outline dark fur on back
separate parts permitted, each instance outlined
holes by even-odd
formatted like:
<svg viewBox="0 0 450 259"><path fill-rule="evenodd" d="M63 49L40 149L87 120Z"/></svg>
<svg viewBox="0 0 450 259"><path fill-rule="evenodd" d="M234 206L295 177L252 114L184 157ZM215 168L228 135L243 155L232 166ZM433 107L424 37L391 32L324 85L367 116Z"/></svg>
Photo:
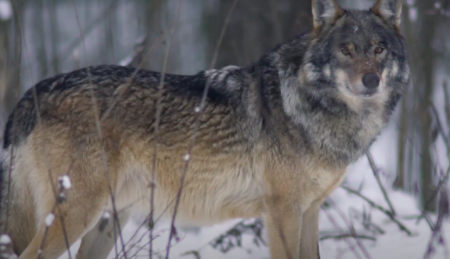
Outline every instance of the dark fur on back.
<svg viewBox="0 0 450 259"><path fill-rule="evenodd" d="M124 67L112 65L101 65L103 66L90 67L81 69L68 73L58 75L40 82L34 87L38 97L44 95L62 94L69 89L76 89L84 86L87 84L98 85L102 85L113 90L121 84L129 84L129 80L133 78L132 83L144 88L149 87L157 87L161 80L161 73L128 67ZM37 122L37 116L35 108L34 95L34 89L32 88L26 92L9 118L6 127L4 138L4 149L8 148L12 143L18 144L30 134ZM206 83L206 78L200 74L193 76L187 76L166 74L164 80L165 84L164 87L167 87L176 94L183 95L191 95L200 98L203 93L203 88ZM211 89L208 92L208 99L214 102L226 102L225 96L227 92L220 92L216 89ZM37 98L37 104L40 105L40 98ZM104 95L99 98L105 98L108 96ZM45 114L40 115L45 117ZM13 126L15 129L13 133Z"/></svg>

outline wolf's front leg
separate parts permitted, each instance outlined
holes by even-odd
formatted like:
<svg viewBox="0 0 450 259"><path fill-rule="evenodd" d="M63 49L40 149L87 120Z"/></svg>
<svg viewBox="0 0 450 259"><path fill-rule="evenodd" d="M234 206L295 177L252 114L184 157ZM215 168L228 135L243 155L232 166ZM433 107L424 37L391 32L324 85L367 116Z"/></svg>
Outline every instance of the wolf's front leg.
<svg viewBox="0 0 450 259"><path fill-rule="evenodd" d="M293 204L291 199L287 199L279 197L271 197L266 200L266 211L264 217L265 224L268 234L270 253L272 259L298 259L299 257L301 233L303 213L300 208L299 208Z"/></svg>
<svg viewBox="0 0 450 259"><path fill-rule="evenodd" d="M311 258L312 259L316 259L320 258L319 248L318 244L319 238L319 213L321 202L316 202L318 203L312 205L307 209L303 215L302 222L302 226L300 244L300 259L306 258L305 259Z"/></svg>

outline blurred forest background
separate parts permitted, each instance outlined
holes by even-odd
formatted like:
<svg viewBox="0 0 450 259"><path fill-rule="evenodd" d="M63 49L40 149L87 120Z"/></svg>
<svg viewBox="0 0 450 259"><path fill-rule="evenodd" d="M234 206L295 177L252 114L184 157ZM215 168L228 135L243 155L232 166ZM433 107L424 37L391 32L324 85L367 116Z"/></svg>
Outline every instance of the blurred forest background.
<svg viewBox="0 0 450 259"><path fill-rule="evenodd" d="M191 74L210 67L221 31L229 14L229 22L214 66L219 67L232 64L244 65L254 61L277 44L312 28L311 0L184 0L178 14L177 7L181 0L0 0L0 129L4 128L5 121L23 92L40 80L50 76L90 65L107 64L143 63L142 67L162 72L164 56L170 45L167 73ZM403 33L409 45L410 59L413 70L411 83L394 116L390 130L395 132L390 142L389 164L384 169L392 187L415 195L422 208L432 212L437 210L438 191L447 188L449 171L450 91L448 82L450 71L450 0L405 0L403 10ZM344 8L369 8L375 1L369 0L338 0ZM137 53L151 53L143 60ZM172 25L175 25L172 38L170 36ZM140 57L140 60L130 60L130 57Z"/></svg>

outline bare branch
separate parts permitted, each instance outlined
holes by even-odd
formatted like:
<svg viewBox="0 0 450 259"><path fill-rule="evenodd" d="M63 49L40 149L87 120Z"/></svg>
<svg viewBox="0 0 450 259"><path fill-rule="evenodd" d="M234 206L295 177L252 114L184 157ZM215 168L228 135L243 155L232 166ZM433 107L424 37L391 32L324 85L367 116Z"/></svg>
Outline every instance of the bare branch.
<svg viewBox="0 0 450 259"><path fill-rule="evenodd" d="M379 175L379 170L376 165L372 156L370 152L368 151L366 154L367 157L371 168L374 175L380 188L387 203L393 216L397 215L392 204L383 185L382 184Z"/></svg>
<svg viewBox="0 0 450 259"><path fill-rule="evenodd" d="M385 214L394 222L398 225L400 230L404 231L409 236L413 235L412 234L410 230L404 225L389 211L385 209L381 206L377 204L365 196L361 194L361 193L350 188L349 187L341 186L341 187L349 192L354 194L361 198L371 205L373 207L379 210Z"/></svg>

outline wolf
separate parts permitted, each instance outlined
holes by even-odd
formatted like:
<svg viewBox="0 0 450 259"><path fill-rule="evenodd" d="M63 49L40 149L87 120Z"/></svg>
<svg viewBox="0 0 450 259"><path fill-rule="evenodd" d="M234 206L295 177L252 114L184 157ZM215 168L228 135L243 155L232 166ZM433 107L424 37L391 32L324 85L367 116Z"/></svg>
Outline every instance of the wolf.
<svg viewBox="0 0 450 259"><path fill-rule="evenodd" d="M325 198L338 187L345 176L346 168L365 153L387 123L409 81L410 73L406 42L400 31L402 0L379 0L368 10L344 10L333 0L312 0L313 27L311 31L279 45L256 61L246 66L231 66L203 71L193 75L163 74L142 69L110 65L88 67L41 81L25 93L10 116L5 130L2 160L2 190L1 229L11 237L14 251L22 259L40 258L55 259L65 252L68 246L81 239L77 259L106 258L120 236L120 231L133 213L145 213L157 217L175 218L177 224L209 225L235 218L263 217L268 237L271 259L318 258L318 219L319 209ZM108 212L112 215L109 221L104 221Z"/></svg>

